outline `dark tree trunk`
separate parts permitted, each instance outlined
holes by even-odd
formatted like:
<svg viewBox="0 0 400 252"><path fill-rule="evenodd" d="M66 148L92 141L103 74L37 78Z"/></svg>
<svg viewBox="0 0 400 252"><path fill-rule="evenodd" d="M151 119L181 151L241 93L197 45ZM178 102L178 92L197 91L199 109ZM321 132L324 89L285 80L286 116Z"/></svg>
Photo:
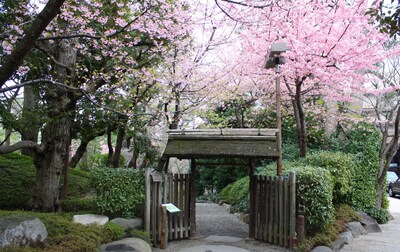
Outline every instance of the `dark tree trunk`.
<svg viewBox="0 0 400 252"><path fill-rule="evenodd" d="M117 139L116 144L114 155L112 161L112 167L114 167L115 168L119 166L119 162L121 154L122 146L123 148L123 143L125 135L125 128L124 126L120 126L118 129Z"/></svg>
<svg viewBox="0 0 400 252"><path fill-rule="evenodd" d="M34 187L33 194L30 204L33 210L48 212L52 212L56 210L58 203L59 187L60 177L65 164L65 160L68 154L66 150L69 149L70 137L69 138L71 120L66 116L62 116L57 120L53 120L46 125L42 133L42 143L44 143L45 149L42 155L34 157L34 162L37 169L36 178L36 182Z"/></svg>
<svg viewBox="0 0 400 252"><path fill-rule="evenodd" d="M79 162L83 157L85 155L89 141L81 140L81 142L74 155L71 159L69 163L69 167L72 168L76 168L76 167Z"/></svg>
<svg viewBox="0 0 400 252"><path fill-rule="evenodd" d="M307 151L307 133L305 119L305 115L302 103L302 98L301 89L302 81L296 81L296 89L294 98L292 101L293 108L296 121L296 125L298 138L298 142L300 154L300 157L306 157Z"/></svg>
<svg viewBox="0 0 400 252"><path fill-rule="evenodd" d="M69 155L68 151L70 147L72 118L74 118L76 100L64 89L57 86L48 85L44 97L46 100L49 120L45 125L42 131L42 139L41 144L45 150L40 155L36 154L33 159L37 169L36 182L33 191L33 195L30 201L31 206L33 210L48 212L57 210L58 204L58 198L60 190L60 177ZM76 53L70 40L66 40L59 41L57 49L57 60L62 64L54 66L54 71L53 75L58 82L72 84L73 71L76 57Z"/></svg>
<svg viewBox="0 0 400 252"><path fill-rule="evenodd" d="M108 153L107 166L111 167L114 153L114 151L112 143L112 131L111 127L108 127L107 132L107 137Z"/></svg>
<svg viewBox="0 0 400 252"><path fill-rule="evenodd" d="M63 182L60 194L60 199L66 199L68 194L69 175L68 173L69 165L69 160L70 146L71 142L66 146L67 150L66 148L67 155L65 156L64 165L62 173L63 177Z"/></svg>

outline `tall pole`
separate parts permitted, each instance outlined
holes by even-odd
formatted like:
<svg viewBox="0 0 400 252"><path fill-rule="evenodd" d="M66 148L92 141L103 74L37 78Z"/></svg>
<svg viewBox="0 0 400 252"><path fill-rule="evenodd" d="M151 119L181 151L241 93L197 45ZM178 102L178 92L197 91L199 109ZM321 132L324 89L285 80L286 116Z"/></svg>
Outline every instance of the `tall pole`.
<svg viewBox="0 0 400 252"><path fill-rule="evenodd" d="M276 106L277 126L278 131L277 136L277 149L278 153L277 168L277 176L281 176L282 174L282 132L281 134L282 126L281 105L281 100L280 79L280 75L279 77L280 71L280 65L276 63Z"/></svg>

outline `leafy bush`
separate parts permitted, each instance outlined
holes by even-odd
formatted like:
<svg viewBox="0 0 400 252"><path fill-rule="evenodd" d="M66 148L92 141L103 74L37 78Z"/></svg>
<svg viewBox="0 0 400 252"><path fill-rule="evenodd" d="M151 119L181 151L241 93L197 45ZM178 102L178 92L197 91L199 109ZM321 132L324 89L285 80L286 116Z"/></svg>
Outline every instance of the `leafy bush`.
<svg viewBox="0 0 400 252"><path fill-rule="evenodd" d="M107 166L108 158L108 154L104 154L99 153L92 155L91 155L86 162L80 161L77 166L78 170L82 170L87 171L94 168L100 168L105 167ZM118 166L119 167L125 167L126 161L124 156L122 155L120 155Z"/></svg>
<svg viewBox="0 0 400 252"><path fill-rule="evenodd" d="M105 214L110 217L121 217L130 218L134 217L134 209L137 204L144 201L144 173L141 171L125 168L98 168L92 170L94 183L96 191L95 203L100 213Z"/></svg>
<svg viewBox="0 0 400 252"><path fill-rule="evenodd" d="M351 190L351 182L353 173L356 168L356 164L352 155L339 152L332 152L324 151L311 154L306 159L306 163L313 166L325 168L325 169L329 170L334 184L333 197L333 204L338 204L346 202L347 195Z"/></svg>
<svg viewBox="0 0 400 252"><path fill-rule="evenodd" d="M283 162L283 175L288 176L290 172L296 172L296 196L297 194L296 202L298 206L297 212L304 214L306 222L306 231L309 236L317 232L318 232L331 222L333 217L333 206L332 202L333 196L333 184L330 173L329 171L323 168L305 165L300 162ZM259 174L268 176L275 175L275 164L271 164L257 171Z"/></svg>
<svg viewBox="0 0 400 252"><path fill-rule="evenodd" d="M55 252L96 252L101 244L122 239L124 236L124 229L112 223L108 223L104 226L90 225L87 226L71 222L72 215L68 214L46 213L11 211L0 211L0 217L14 214L23 215L28 215L38 217L46 226L48 233L48 237L43 248L21 247L13 246L3 249L4 252L32 252L36 251Z"/></svg>
<svg viewBox="0 0 400 252"><path fill-rule="evenodd" d="M234 205L240 202L240 201L248 199L249 187L249 177L244 177L229 185L220 191L219 195L220 199L224 201L229 204Z"/></svg>
<svg viewBox="0 0 400 252"><path fill-rule="evenodd" d="M373 218L377 220L379 224L384 224L388 222L391 218L391 216L388 210L387 209L374 207L373 208L369 208L364 210L365 212Z"/></svg>
<svg viewBox="0 0 400 252"><path fill-rule="evenodd" d="M354 155L355 164L350 183L351 189L347 195L345 202L354 208L360 210L371 208L377 205L377 177L379 166L379 152L380 136L378 131L373 125L364 123L350 125L351 130L346 133L346 140L338 136L332 136L330 140L330 148L335 150Z"/></svg>

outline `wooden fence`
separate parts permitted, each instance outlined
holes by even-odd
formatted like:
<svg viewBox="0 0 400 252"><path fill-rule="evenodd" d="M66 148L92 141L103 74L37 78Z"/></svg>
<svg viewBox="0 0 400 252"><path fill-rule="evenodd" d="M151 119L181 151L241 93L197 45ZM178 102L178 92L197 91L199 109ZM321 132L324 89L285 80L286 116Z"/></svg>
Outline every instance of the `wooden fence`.
<svg viewBox="0 0 400 252"><path fill-rule="evenodd" d="M170 240L188 238L190 234L190 197L191 199L190 190L190 174L162 174L158 172L154 172L150 173L149 170L146 174L146 200L145 223L145 229L151 233L153 243L156 245L162 241L167 242L162 238L166 237ZM162 215L163 210L161 204L172 203L181 210L179 213L167 213L166 215Z"/></svg>
<svg viewBox="0 0 400 252"><path fill-rule="evenodd" d="M296 200L295 175L293 172L289 177L279 176L256 176L255 215L255 239L281 246L288 247L293 247L295 238L296 220Z"/></svg>

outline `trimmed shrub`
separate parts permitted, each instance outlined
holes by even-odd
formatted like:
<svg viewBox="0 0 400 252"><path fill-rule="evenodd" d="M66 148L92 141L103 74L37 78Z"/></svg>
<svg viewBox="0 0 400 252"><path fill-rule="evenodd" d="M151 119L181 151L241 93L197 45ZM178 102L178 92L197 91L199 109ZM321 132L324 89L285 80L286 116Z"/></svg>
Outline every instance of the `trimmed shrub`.
<svg viewBox="0 0 400 252"><path fill-rule="evenodd" d="M96 213L96 209L95 201L93 197L87 197L83 198L71 198L63 200L60 200L60 206L62 210L62 211L71 212L79 212L92 213Z"/></svg>
<svg viewBox="0 0 400 252"><path fill-rule="evenodd" d="M134 209L137 204L144 202L144 175L143 171L140 171L129 168L98 168L92 170L93 177L93 181L96 191L95 203L99 212L112 218L117 217L121 217L130 218L134 217Z"/></svg>
<svg viewBox="0 0 400 252"><path fill-rule="evenodd" d="M223 189L221 191L219 194L219 198L229 204L234 205L244 200L248 200L249 188L249 178L250 177L246 176L227 186Z"/></svg>
<svg viewBox="0 0 400 252"><path fill-rule="evenodd" d="M30 157L25 156L18 153L10 153L12 154L0 155L0 209L26 209L28 201L32 195L32 191L35 183L36 174L36 170L34 166Z"/></svg>
<svg viewBox="0 0 400 252"><path fill-rule="evenodd" d="M356 164L354 161L354 156L350 154L347 154L339 152L333 152L323 151L321 152L317 152L312 154L307 157L305 162L312 166L321 167L329 170L334 185L333 194L333 203L334 205L346 202L347 195L351 190L351 182L353 173L356 168Z"/></svg>

